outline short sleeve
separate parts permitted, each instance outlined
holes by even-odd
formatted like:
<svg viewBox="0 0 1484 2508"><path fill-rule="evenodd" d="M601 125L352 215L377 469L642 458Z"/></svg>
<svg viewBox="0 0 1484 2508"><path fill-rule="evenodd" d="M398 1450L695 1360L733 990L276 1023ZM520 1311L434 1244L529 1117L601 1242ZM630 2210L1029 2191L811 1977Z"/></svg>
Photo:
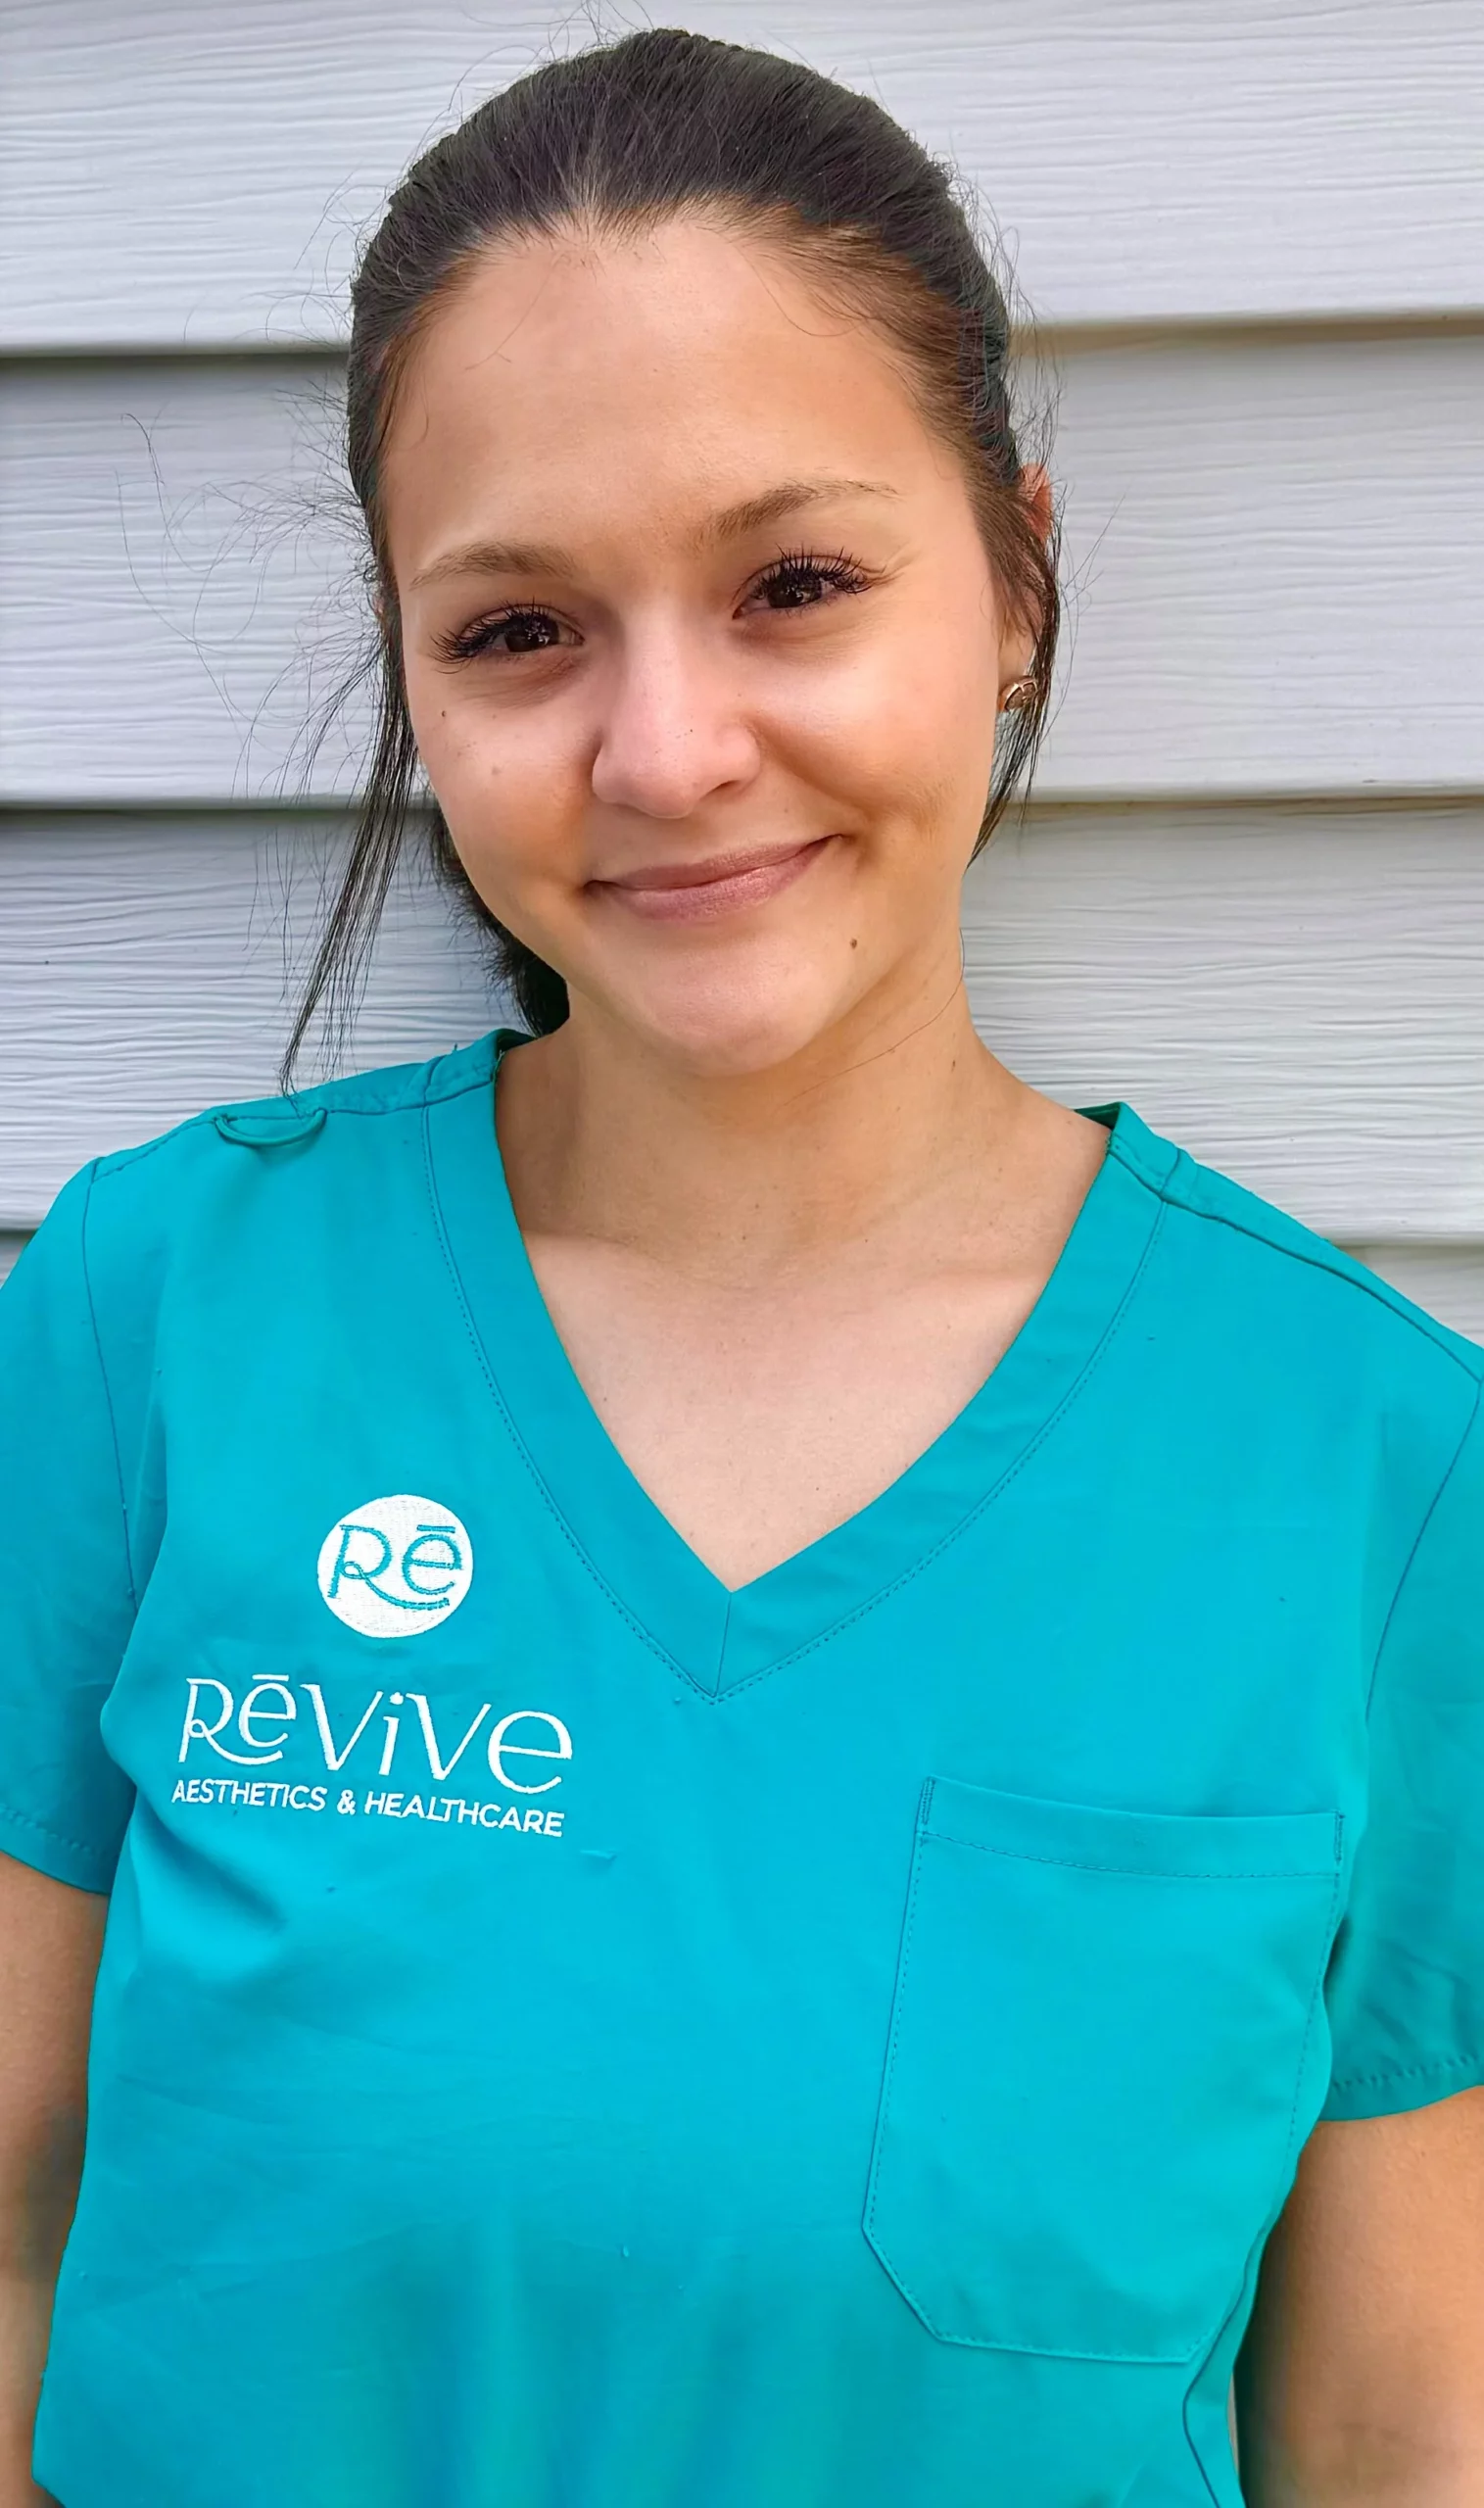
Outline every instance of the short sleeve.
<svg viewBox="0 0 1484 2508"><path fill-rule="evenodd" d="M1476 1401L1473 1416L1413 1549L1383 1635L1371 1697L1369 1810L1329 1979L1334 2066L1325 2118L1360 2118L1412 2109L1484 2082L1484 1412Z"/></svg>
<svg viewBox="0 0 1484 2508"><path fill-rule="evenodd" d="M117 1674L134 1615L119 1460L85 1268L83 1233L93 1170L85 1170L66 1186L0 1291L0 1850L66 1883L103 1892L111 1886L133 1791L104 1747L99 1718Z"/></svg>

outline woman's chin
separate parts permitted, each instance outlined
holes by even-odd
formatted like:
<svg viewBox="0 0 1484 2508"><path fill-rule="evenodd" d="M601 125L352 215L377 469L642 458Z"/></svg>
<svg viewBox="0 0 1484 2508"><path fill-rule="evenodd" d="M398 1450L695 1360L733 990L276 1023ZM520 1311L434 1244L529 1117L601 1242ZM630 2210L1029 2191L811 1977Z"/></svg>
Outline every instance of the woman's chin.
<svg viewBox="0 0 1484 2508"><path fill-rule="evenodd" d="M722 1080L752 1078L783 1067L805 1055L849 1012L855 989L822 980L819 970L794 967L725 976L713 966L693 981L647 982L632 1000L607 1006L648 1050L690 1078Z"/></svg>

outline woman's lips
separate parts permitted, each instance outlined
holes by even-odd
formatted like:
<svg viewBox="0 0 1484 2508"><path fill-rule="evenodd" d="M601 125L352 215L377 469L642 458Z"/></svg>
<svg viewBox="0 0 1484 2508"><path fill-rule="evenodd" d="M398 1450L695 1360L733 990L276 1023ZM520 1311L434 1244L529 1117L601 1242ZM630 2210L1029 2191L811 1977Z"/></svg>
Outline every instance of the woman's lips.
<svg viewBox="0 0 1484 2508"><path fill-rule="evenodd" d="M717 856L708 861L646 866L614 879L591 882L593 889L645 919L682 923L707 921L767 900L792 884L834 839L825 837L788 848Z"/></svg>

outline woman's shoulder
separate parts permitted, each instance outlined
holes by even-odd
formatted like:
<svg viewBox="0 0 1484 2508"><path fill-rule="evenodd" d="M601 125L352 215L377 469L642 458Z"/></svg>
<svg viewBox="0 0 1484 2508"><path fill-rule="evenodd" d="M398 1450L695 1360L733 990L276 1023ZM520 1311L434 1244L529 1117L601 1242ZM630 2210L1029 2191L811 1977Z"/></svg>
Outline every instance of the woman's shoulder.
<svg viewBox="0 0 1484 2508"><path fill-rule="evenodd" d="M1172 1403L1195 1405L1217 1430L1250 1439L1254 1474L1269 1471L1275 1436L1312 1460L1309 1469L1334 1485L1367 1490L1366 1506L1413 1526L1448 1475L1481 1411L1484 1351L1291 1213L1150 1128L1121 1105L1112 1139L1125 1167L1155 1201L1137 1291L1125 1304L1120 1330L1141 1345L1132 1351L1137 1382Z"/></svg>
<svg viewBox="0 0 1484 2508"><path fill-rule="evenodd" d="M332 1119L396 1118L490 1083L498 1035L493 1034L420 1061L377 1067L283 1094L213 1104L144 1142L100 1156L85 1172L96 1185L146 1195L166 1190L179 1179L219 1164L219 1147L267 1149L296 1146L316 1137Z"/></svg>
<svg viewBox="0 0 1484 2508"><path fill-rule="evenodd" d="M1459 1368L1475 1384L1484 1378L1484 1349L1382 1277L1367 1263L1219 1170L1190 1159L1177 1179L1175 1199L1197 1222L1206 1222L1252 1248L1253 1267L1296 1287L1302 1279L1306 1304L1321 1305L1355 1332L1377 1338L1426 1371L1443 1361L1445 1375Z"/></svg>
<svg viewBox="0 0 1484 2508"><path fill-rule="evenodd" d="M138 1251L138 1230L173 1236L225 1191L236 1198L249 1177L275 1190L287 1177L303 1178L311 1190L321 1160L304 1155L316 1143L334 1143L339 1152L377 1160L395 1155L395 1141L407 1133L407 1121L432 1104L490 1084L496 1039L493 1035L423 1060L374 1068L279 1095L215 1103L144 1142L101 1156L71 1180L63 1194L86 1198L88 1239L100 1247L120 1230Z"/></svg>
<svg viewBox="0 0 1484 2508"><path fill-rule="evenodd" d="M365 1207L383 1207L399 1163L420 1156L420 1112L432 1104L489 1085L498 1038L494 1034L424 1060L374 1068L282 1095L217 1103L142 1142L102 1155L69 1178L17 1265L5 1294L87 1305L96 1327L130 1338L146 1328L174 1269L228 1257L247 1212L279 1213L289 1233L327 1193L345 1197L347 1164L365 1168Z"/></svg>

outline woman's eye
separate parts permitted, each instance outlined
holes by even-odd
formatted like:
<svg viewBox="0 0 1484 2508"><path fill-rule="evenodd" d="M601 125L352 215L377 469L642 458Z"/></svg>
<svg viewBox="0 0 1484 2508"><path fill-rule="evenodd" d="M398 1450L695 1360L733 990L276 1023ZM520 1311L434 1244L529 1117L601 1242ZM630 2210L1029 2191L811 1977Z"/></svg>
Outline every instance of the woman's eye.
<svg viewBox="0 0 1484 2508"><path fill-rule="evenodd" d="M479 620L439 641L439 650L446 660L465 660L490 655L500 658L516 658L554 648L561 640L561 624L548 611L530 607L506 610Z"/></svg>
<svg viewBox="0 0 1484 2508"><path fill-rule="evenodd" d="M742 607L759 601L774 613L809 608L865 589L870 579L864 570L844 554L817 555L799 551L784 553L755 582ZM496 612L436 640L436 650L445 661L457 662L487 657L510 661L557 648L571 633L549 610L521 605Z"/></svg>
<svg viewBox="0 0 1484 2508"><path fill-rule="evenodd" d="M868 580L864 570L842 553L827 556L800 552L784 554L758 580L749 598L761 598L767 607L775 611L817 606L838 595L856 593L864 589Z"/></svg>

